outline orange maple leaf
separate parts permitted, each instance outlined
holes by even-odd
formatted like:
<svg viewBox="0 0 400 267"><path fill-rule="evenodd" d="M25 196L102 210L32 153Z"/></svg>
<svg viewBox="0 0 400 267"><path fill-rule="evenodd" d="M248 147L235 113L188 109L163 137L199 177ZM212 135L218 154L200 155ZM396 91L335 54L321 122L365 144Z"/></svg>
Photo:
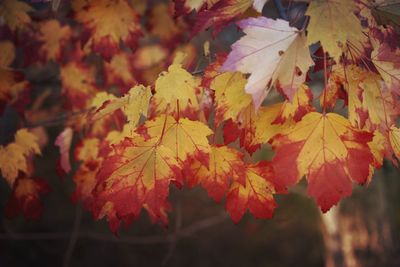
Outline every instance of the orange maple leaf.
<svg viewBox="0 0 400 267"><path fill-rule="evenodd" d="M237 150L224 146L214 146L211 147L209 165L207 166L198 161L193 162L190 167L190 174L187 178L188 184L191 187L197 184L201 184L206 189L208 193L215 201L219 202L226 192L230 184L231 179L234 178L237 180L244 176L245 166L242 159L243 155Z"/></svg>
<svg viewBox="0 0 400 267"><path fill-rule="evenodd" d="M107 157L107 161L104 161L96 177L97 185L94 192L95 204L94 212L97 217L107 216L111 227L114 231L117 230L120 221L127 223L138 216L143 206L148 210L150 215L156 220L160 220L165 224L167 220L164 208L168 206L166 199L169 193L169 184L174 181L181 181L180 175L181 167L179 162L175 158L173 151L159 143L160 139L156 138L145 140L139 136L132 138L127 138L117 145L113 147L112 155Z"/></svg>
<svg viewBox="0 0 400 267"><path fill-rule="evenodd" d="M229 189L226 202L226 209L235 223L239 222L247 209L257 218L271 218L274 210L277 206L273 196L275 192L274 179L275 179L273 169L270 163L265 161L263 161L256 164L249 164L245 166L245 178L241 177L244 181L237 180L233 182Z"/></svg>

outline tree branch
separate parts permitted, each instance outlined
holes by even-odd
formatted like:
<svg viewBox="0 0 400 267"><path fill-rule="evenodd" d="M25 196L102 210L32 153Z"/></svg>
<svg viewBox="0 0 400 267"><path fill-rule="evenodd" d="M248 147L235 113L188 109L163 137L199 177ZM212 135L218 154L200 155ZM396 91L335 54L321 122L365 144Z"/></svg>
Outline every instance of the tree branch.
<svg viewBox="0 0 400 267"><path fill-rule="evenodd" d="M78 232L77 239L90 239L98 241L102 241L120 243L150 245L155 244L170 243L175 238L180 238L189 237L202 230L213 226L223 222L228 218L227 212L224 212L218 215L204 219L186 227L175 233L164 235L133 236L123 237L117 237L113 235L90 232ZM20 233L10 232L12 233L0 234L0 240L30 241L31 240L61 240L68 239L72 236L70 232L39 233Z"/></svg>

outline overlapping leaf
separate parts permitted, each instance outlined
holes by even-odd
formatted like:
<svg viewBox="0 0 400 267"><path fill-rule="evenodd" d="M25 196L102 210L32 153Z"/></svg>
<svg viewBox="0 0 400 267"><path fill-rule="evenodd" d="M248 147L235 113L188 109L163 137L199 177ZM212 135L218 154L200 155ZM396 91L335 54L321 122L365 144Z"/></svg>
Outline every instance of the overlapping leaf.
<svg viewBox="0 0 400 267"><path fill-rule="evenodd" d="M2 175L12 187L18 176L20 171L27 174L28 170L28 166L27 161L30 156L36 154L40 154L40 149L38 143L38 139L35 135L31 133L26 129L19 129L15 135L15 141L11 143L4 147L0 145L0 168Z"/></svg>
<svg viewBox="0 0 400 267"><path fill-rule="evenodd" d="M340 45L344 46L349 39L360 41L364 39L363 31L360 20L355 16L356 6L354 1L342 0L313 0L309 6L306 15L310 16L310 21L307 29L308 33L307 38L309 44L320 42L325 52L328 52L338 63L343 51ZM342 19L338 19L339 16Z"/></svg>
<svg viewBox="0 0 400 267"><path fill-rule="evenodd" d="M27 14L34 9L28 4L22 1L14 0L5 0L0 3L0 16L6 23L11 30L14 31L17 29L26 27L27 24L31 22L31 17Z"/></svg>
<svg viewBox="0 0 400 267"><path fill-rule="evenodd" d="M239 71L245 73L250 73L245 89L247 93L252 94L255 105L258 108L267 95L273 85L278 81L281 87L285 88L285 91L291 100L297 86L304 82L305 74L312 63L307 46L305 46L304 38L296 28L290 27L288 22L280 19L275 20L262 17L243 20L238 23L246 35L232 45L233 50L229 55L221 70L226 71ZM301 71L301 78L296 78L299 68Z"/></svg>
<svg viewBox="0 0 400 267"><path fill-rule="evenodd" d="M92 0L88 1L78 0L74 0L72 4L75 13L75 17L77 21L82 23L90 32L91 36L85 47L99 53L106 59L110 59L112 55L118 52L120 42L122 42L126 45L133 48L137 45L137 39L141 36L142 32L139 22L139 16L126 0Z"/></svg>
<svg viewBox="0 0 400 267"><path fill-rule="evenodd" d="M146 122L143 126L145 133L151 138L161 137L161 144L169 148L173 153L174 157L177 161L184 162L189 158L198 160L207 166L208 164L209 156L211 148L207 137L213 133L205 124L199 121L195 121L184 118L181 118L177 120L171 116L160 115L154 119Z"/></svg>
<svg viewBox="0 0 400 267"><path fill-rule="evenodd" d="M201 184L206 189L208 193L214 200L219 202L225 194L230 185L232 179L238 181L243 180L245 167L244 163L242 159L243 155L236 150L225 146L211 146L209 165L207 166L198 161L193 162L190 167L190 175L187 177L189 186L193 186L197 184Z"/></svg>
<svg viewBox="0 0 400 267"><path fill-rule="evenodd" d="M62 54L62 50L66 44L72 36L72 32L71 28L67 25L62 26L58 21L53 19L40 23L39 28L37 35L37 39L41 44L39 51L40 57L46 60L58 60Z"/></svg>

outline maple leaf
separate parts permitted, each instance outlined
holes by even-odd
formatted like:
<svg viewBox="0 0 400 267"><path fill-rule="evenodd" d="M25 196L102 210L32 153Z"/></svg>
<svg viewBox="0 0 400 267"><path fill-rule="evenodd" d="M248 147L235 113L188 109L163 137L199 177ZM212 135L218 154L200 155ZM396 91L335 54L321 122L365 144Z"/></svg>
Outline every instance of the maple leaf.
<svg viewBox="0 0 400 267"><path fill-rule="evenodd" d="M230 72L226 72L215 77L211 83L210 88L215 91L216 115L215 119L217 124L221 121L231 119L235 121L244 108L250 105L252 100L251 96L244 91L244 87L247 82L243 74L236 72L237 73Z"/></svg>
<svg viewBox="0 0 400 267"><path fill-rule="evenodd" d="M293 127L285 130L282 134L278 135L273 138L272 144L276 154L272 161L275 171L278 190L283 190L287 186L295 184L306 174L308 182L308 194L315 198L322 211L326 212L342 198L351 194L353 181L363 185L369 177L369 167L373 160L368 144L374 138L371 133L353 128L348 120L337 114L333 113L323 114L311 112Z"/></svg>
<svg viewBox="0 0 400 267"><path fill-rule="evenodd" d="M339 45L345 45L350 38L362 42L364 36L360 21L354 13L357 10L354 1L342 0L316 0L311 1L306 13L307 16L310 16L310 21L307 30L307 41L309 45L318 42L320 42L325 52L328 52L338 63L343 51ZM338 19L339 16L342 19Z"/></svg>
<svg viewBox="0 0 400 267"><path fill-rule="evenodd" d="M1 53L0 58L0 67L2 68L6 68L11 65L15 58L15 47L13 43L9 41L1 41L0 44L0 49Z"/></svg>
<svg viewBox="0 0 400 267"><path fill-rule="evenodd" d="M72 35L72 29L67 25L61 26L58 20L51 19L46 21L39 24L39 28L37 34L37 40L42 43L39 51L40 56L46 60L57 60L61 57L62 50L65 45L70 39Z"/></svg>
<svg viewBox="0 0 400 267"><path fill-rule="evenodd" d="M160 115L152 120L148 120L143 126L143 131L148 136L152 138L162 137L160 143L173 151L173 155L177 161L184 162L189 158L198 160L208 166L209 153L211 149L207 137L213 133L211 129L206 125L199 121L193 121L185 118L181 118L177 120L171 116Z"/></svg>
<svg viewBox="0 0 400 267"><path fill-rule="evenodd" d="M228 56L227 60L223 65L221 71L238 71L251 74L245 87L246 92L252 94L254 103L257 108L261 105L271 88L278 81L280 81L280 86L286 88L285 91L290 99L297 88L293 89L296 85L292 83L299 67L305 74L312 63L308 49L304 44L304 38L296 28L290 27L288 22L280 19L275 20L263 17L251 18L239 22L238 26L243 30L246 35L232 45L232 51ZM299 85L305 81L301 79Z"/></svg>
<svg viewBox="0 0 400 267"><path fill-rule="evenodd" d="M364 114L362 100L361 101L362 90L360 86L360 83L365 75L364 70L355 65L351 65L342 68L342 73L338 74L342 77L339 78L343 84L348 96L348 107L349 115L348 115L350 123L355 127L362 128L365 122L365 116Z"/></svg>
<svg viewBox="0 0 400 267"><path fill-rule="evenodd" d="M369 183L370 181L374 172L374 166L375 168L379 168L382 166L384 157L386 141L385 137L379 130L375 131L374 132L373 140L368 143L370 149L373 156L374 156L374 161L372 165L371 163L370 170L370 177L368 181Z"/></svg>
<svg viewBox="0 0 400 267"><path fill-rule="evenodd" d="M10 66L13 62L15 58L15 48L14 44L9 41L1 41L0 44L0 101L10 104L16 101L18 97L28 86L28 82L23 79L23 75L17 72L10 70Z"/></svg>
<svg viewBox="0 0 400 267"><path fill-rule="evenodd" d="M399 160L400 160L400 129L394 126L393 125L390 129L389 136L390 143L394 152L394 153Z"/></svg>
<svg viewBox="0 0 400 267"><path fill-rule="evenodd" d="M94 194L96 205L101 208L97 212L97 216L105 215L109 216L110 224L116 230L115 225L118 225L113 214L120 220L127 222L135 218L139 215L140 211L145 205L152 215L164 222L166 221L164 210L166 203L169 190L169 184L173 181L180 181L180 165L175 159L175 155L170 149L159 143L158 138L146 140L139 136L132 138L126 138L119 144L114 146L113 154L104 161L96 177L97 181L97 186ZM112 208L105 213L102 210L105 205L106 210Z"/></svg>
<svg viewBox="0 0 400 267"><path fill-rule="evenodd" d="M4 69L0 67L0 101L6 102L7 104L11 104L17 101L19 96L29 87L29 83L21 77L20 73L19 73L5 69Z"/></svg>
<svg viewBox="0 0 400 267"><path fill-rule="evenodd" d="M5 22L12 31L14 31L17 29L21 29L31 22L31 19L27 13L35 10L28 4L22 1L14 0L3 0L0 5L0 16Z"/></svg>
<svg viewBox="0 0 400 267"><path fill-rule="evenodd" d="M372 73L368 73L364 80L362 81L360 85L363 90L362 94L363 102L363 106L364 110L368 113L368 123L370 124L369 129L373 129L377 127L387 128L394 124L397 118L400 114L400 110L398 101L393 96L393 95L381 79L379 75Z"/></svg>
<svg viewBox="0 0 400 267"><path fill-rule="evenodd" d="M16 132L15 137L15 141L11 143L4 147L0 145L0 168L2 175L12 187L19 174L19 170L27 174L28 171L27 158L34 154L40 154L40 150L37 137L26 129L21 129Z"/></svg>
<svg viewBox="0 0 400 267"><path fill-rule="evenodd" d="M238 223L248 208L255 218L270 218L273 216L273 212L277 205L273 197L275 192L274 183L274 173L271 164L265 161L263 161L256 164L249 164L245 166L245 177L244 182L236 181L233 182L228 191L226 202L226 209L235 223Z"/></svg>
<svg viewBox="0 0 400 267"><path fill-rule="evenodd" d="M106 81L107 86L117 85L122 93L126 92L133 86L138 83L133 75L134 71L133 63L134 65L133 55L126 52L121 51L113 55L110 62L105 62L104 69L104 74Z"/></svg>
<svg viewBox="0 0 400 267"><path fill-rule="evenodd" d="M292 119L295 121L300 121L303 116L309 112L315 110L312 104L313 98L312 92L308 86L304 84L301 84L291 100L286 100L282 105L281 111L274 121L273 123L283 123L287 121L285 120Z"/></svg>
<svg viewBox="0 0 400 267"><path fill-rule="evenodd" d="M73 180L75 184L76 188L73 194L72 198L75 202L80 199L83 200L86 208L91 209L92 207L92 192L96 185L96 175L100 168L104 158L100 154L100 150L101 144L99 138L85 138L76 146L75 151L75 159L82 162L78 169L73 176Z"/></svg>
<svg viewBox="0 0 400 267"><path fill-rule="evenodd" d="M71 168L69 157L69 153L71 145L73 134L73 129L68 127L56 137L55 145L59 147L61 158L61 166L62 170L66 173L70 172Z"/></svg>
<svg viewBox="0 0 400 267"><path fill-rule="evenodd" d="M323 91L320 96L320 104L322 108L329 109L333 110L335 106L338 99L342 99L350 106L347 99L348 97L351 98L355 96L347 96L344 89L344 85L347 84L346 86L349 88L356 86L356 81L350 83L349 80L354 80L355 76L351 75L352 76L347 76L347 72L350 68L350 70L354 70L354 66L348 66L344 67L342 64L338 64L332 66L326 87ZM355 120L350 119L351 122ZM346 68L346 73L344 72Z"/></svg>
<svg viewBox="0 0 400 267"><path fill-rule="evenodd" d="M280 123L282 115L285 111L285 103L279 103L265 107L261 107L251 121L246 127L250 127L254 128L252 137L250 141L252 145L257 145L269 142L270 139L277 134L287 127L287 124L282 121L283 124L276 123L277 119Z"/></svg>
<svg viewBox="0 0 400 267"><path fill-rule="evenodd" d="M229 187L230 181L234 176L236 181L237 180L243 179L245 167L242 159L243 155L237 150L224 146L211 146L209 165L207 166L197 160L193 162L190 167L190 174L187 178L188 184L191 187L197 184L201 184L206 189L208 193L215 201L219 202L222 198Z"/></svg>
<svg viewBox="0 0 400 267"><path fill-rule="evenodd" d="M396 99L381 79L380 75L376 74L353 65L351 65L344 68L345 79L344 80L344 87L346 90L348 95L349 115L349 119L353 126L356 126L363 129L366 123L369 130L373 131L377 128L389 128L395 121L400 112L398 105L398 101Z"/></svg>
<svg viewBox="0 0 400 267"><path fill-rule="evenodd" d="M214 62L213 62L206 67L203 74L201 84L204 87L209 88L213 79L219 75L221 75L219 71L221 67L226 60L227 55L222 53L218 54L216 54Z"/></svg>
<svg viewBox="0 0 400 267"><path fill-rule="evenodd" d="M150 88L142 85L138 85L130 89L128 93L123 96L119 98L111 97L106 97L102 100L100 100L90 120L97 120L113 113L120 108L126 116L129 122L133 125L137 125L139 121L141 115L147 116L147 113L151 96L152 96Z"/></svg>
<svg viewBox="0 0 400 267"><path fill-rule="evenodd" d="M240 146L246 149L251 154L255 152L259 148L261 144L267 143L272 137L280 132L287 127L289 127L292 122L292 118L287 120L282 117L286 115L290 116L291 111L296 110L290 102L286 101L264 107L260 107L256 113L253 105L247 106L241 113L237 121L229 120L226 121L224 127L224 140L226 145L234 141L238 138L240 139ZM304 115L302 110L295 112L301 120L300 114ZM289 108L284 106L289 105Z"/></svg>
<svg viewBox="0 0 400 267"><path fill-rule="evenodd" d="M91 98L98 90L96 86L94 69L82 62L77 62L73 61L61 66L60 70L60 74L62 85L62 91L68 98L68 102L72 107L72 109L77 109L81 110L87 108L90 103Z"/></svg>
<svg viewBox="0 0 400 267"><path fill-rule="evenodd" d="M225 26L229 24L233 19L242 14L249 8L251 7L253 0L221 0L209 7L201 10L197 15L196 19L196 23L193 29L193 35L212 26L214 30L213 33L215 35Z"/></svg>
<svg viewBox="0 0 400 267"><path fill-rule="evenodd" d="M26 219L36 220L40 218L43 212L43 206L40 200L40 194L47 194L50 190L49 186L46 181L36 178L19 178L16 182L13 188L12 194L6 205L5 213L8 218L12 218L17 216L21 211Z"/></svg>
<svg viewBox="0 0 400 267"><path fill-rule="evenodd" d="M167 58L168 54L168 53L167 49L160 45L156 44L152 45L149 45L141 47L137 49L134 55L134 60L133 64L134 68L140 70L144 70L152 67L159 64L161 62Z"/></svg>
<svg viewBox="0 0 400 267"><path fill-rule="evenodd" d="M201 81L195 77L184 69L183 69L181 64L175 62L174 64L170 65L167 72L162 72L159 76L155 83L155 90L156 92L153 98L156 106L156 112L164 112L168 110L169 114L174 114L178 112L178 109L182 114L193 113L199 110L199 105L196 93Z"/></svg>
<svg viewBox="0 0 400 267"><path fill-rule="evenodd" d="M152 7L149 18L149 23L150 33L154 35L160 39L162 43L172 43L178 41L180 36L186 31L187 26L181 18L174 19L172 6L165 3L159 3Z"/></svg>
<svg viewBox="0 0 400 267"><path fill-rule="evenodd" d="M18 130L15 135L15 143L22 148L22 151L23 155L27 156L33 154L40 154L40 148L38 142L38 137L34 134L28 131L28 130L24 128L19 130Z"/></svg>
<svg viewBox="0 0 400 267"><path fill-rule="evenodd" d="M216 3L220 1L221 0L174 0L176 13L179 15L186 14L190 13L193 10L199 11L202 7L210 8Z"/></svg>
<svg viewBox="0 0 400 267"><path fill-rule="evenodd" d="M129 47L136 48L137 40L142 34L138 15L136 12L129 4L126 0L95 0L85 1L84 5L81 0L74 0L72 5L75 12L75 17L77 21L82 23L90 31L91 35L85 47L85 50L90 49L102 55L108 61L111 57L111 56L119 51L119 44L122 42Z"/></svg>
<svg viewBox="0 0 400 267"><path fill-rule="evenodd" d="M388 44L384 43L383 44L376 40L370 39L374 49L371 54L371 58L378 71L386 83L388 87L399 95L400 95L400 49L392 50L391 49Z"/></svg>

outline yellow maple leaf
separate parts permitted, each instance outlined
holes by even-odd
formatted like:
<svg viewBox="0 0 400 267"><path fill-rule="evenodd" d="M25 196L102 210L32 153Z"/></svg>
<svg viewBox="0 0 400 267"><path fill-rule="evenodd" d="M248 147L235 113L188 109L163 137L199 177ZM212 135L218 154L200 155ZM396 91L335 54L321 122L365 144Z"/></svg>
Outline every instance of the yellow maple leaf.
<svg viewBox="0 0 400 267"><path fill-rule="evenodd" d="M374 49L371 54L371 58L379 73L383 79L389 87L398 87L400 84L400 49L392 50L389 45L385 43L381 43L377 40L373 38L370 38L372 44Z"/></svg>
<svg viewBox="0 0 400 267"><path fill-rule="evenodd" d="M19 171L26 173L27 171L27 166L26 159L24 155L24 148L14 143L12 143L4 147L0 145L0 168L3 176L7 181L12 188L15 181L18 176Z"/></svg>
<svg viewBox="0 0 400 267"><path fill-rule="evenodd" d="M16 100L17 100L19 94L28 86L28 82L23 80L22 81L18 81L15 76L15 72L7 70L2 68L0 68L0 100L5 100L9 101L8 104L10 104Z"/></svg>
<svg viewBox="0 0 400 267"><path fill-rule="evenodd" d="M132 67L133 61L132 54L122 51L115 53L109 62L105 62L104 69L105 67L105 72L104 70L106 80L106 84L110 86L116 85L121 89L119 90L124 92L136 84L137 82L134 76Z"/></svg>
<svg viewBox="0 0 400 267"><path fill-rule="evenodd" d="M365 75L365 71L357 66L355 65L350 65L343 69L342 76L344 84L344 87L347 92L348 96L348 104L349 120L352 125L356 127L363 128L363 120L361 119L360 112L364 108L361 100L362 90L360 87L360 83Z"/></svg>
<svg viewBox="0 0 400 267"><path fill-rule="evenodd" d="M78 169L74 174L73 178L76 188L72 198L77 199L75 200L82 199L84 202L92 197L92 192L96 185L96 175L101 165L103 158L99 155L100 147L100 140L97 138L84 138L81 143L76 146L75 153L75 157L77 161L82 161Z"/></svg>
<svg viewBox="0 0 400 267"><path fill-rule="evenodd" d="M15 58L15 47L13 43L9 41L1 41L0 44L0 66L1 68L5 68L11 65Z"/></svg>
<svg viewBox="0 0 400 267"><path fill-rule="evenodd" d="M35 10L28 4L22 1L14 0L5 0L0 3L0 16L6 23L13 32L18 28L24 28L27 24L31 22L31 19L27 13Z"/></svg>
<svg viewBox="0 0 400 267"><path fill-rule="evenodd" d="M342 0L312 0L305 15L310 16L310 22L307 28L308 33L307 37L307 41L309 45L320 41L323 48L323 50L329 53L338 63L343 51L339 45L345 45L349 38L362 41L364 37L360 21L355 15L356 7L354 1Z"/></svg>
<svg viewBox="0 0 400 267"><path fill-rule="evenodd" d="M67 95L73 107L81 110L88 107L90 100L98 91L96 87L95 78L95 72L94 68L92 68L82 63L73 61L61 66L60 70L60 74L62 85L62 92Z"/></svg>
<svg viewBox="0 0 400 267"><path fill-rule="evenodd" d="M390 143L394 152L394 153L399 160L400 160L400 129L394 126L393 125L390 129L389 136Z"/></svg>
<svg viewBox="0 0 400 267"><path fill-rule="evenodd" d="M72 5L76 13L75 17L77 21L83 23L92 33L85 47L86 51L91 49L99 53L107 59L110 59L112 55L119 51L119 45L120 41L124 42L127 45L132 47L136 46L137 39L141 34L141 29L139 21L139 16L126 0L93 0L87 1L83 4L79 2L83 0L75 0Z"/></svg>
<svg viewBox="0 0 400 267"><path fill-rule="evenodd" d="M41 154L38 142L39 141L37 136L31 133L26 129L19 129L15 135L15 143L23 148L23 154L26 156L32 154Z"/></svg>
<svg viewBox="0 0 400 267"><path fill-rule="evenodd" d="M266 143L274 136L283 130L285 126L278 124L273 123L282 111L283 103L278 103L276 104L264 107L260 107L260 108L253 118L248 124L252 125L254 128L254 136L251 140L252 145Z"/></svg>
<svg viewBox="0 0 400 267"><path fill-rule="evenodd" d="M389 127L394 124L396 120L398 115L400 114L400 110L392 94L378 74L370 72L368 74L362 82L360 86L363 88L363 107L368 113L368 121L371 128L383 126L384 127Z"/></svg>
<svg viewBox="0 0 400 267"><path fill-rule="evenodd" d="M163 42L167 42L174 41L174 39L185 31L186 26L182 18L175 18L174 20L172 6L165 3L159 3L152 7L149 17L150 32L157 37Z"/></svg>
<svg viewBox="0 0 400 267"><path fill-rule="evenodd" d="M19 129L15 135L15 142L9 143L6 147L0 146L0 168L3 176L12 187L20 171L27 173L28 171L28 166L27 161L30 156L34 154L40 154L40 150L37 137L26 129Z"/></svg>
<svg viewBox="0 0 400 267"><path fill-rule="evenodd" d="M170 65L167 72L162 72L159 76L155 83L155 92L154 99L157 106L157 112L164 112L168 109L169 113L175 113L179 111L193 110L196 111L199 109L199 105L196 93L201 81L195 77L184 69L183 68L178 59L174 64Z"/></svg>
<svg viewBox="0 0 400 267"><path fill-rule="evenodd" d="M125 95L119 98L112 96L103 96L105 97L98 96L103 100L102 104L100 99L96 100L97 109L95 110L94 114L91 119L93 120L97 120L107 115L113 114L112 113L120 108L126 116L129 122L130 123L135 126L139 121L141 115L147 116L147 113L151 96L152 96L150 87L146 87L142 85L139 85L134 87Z"/></svg>
<svg viewBox="0 0 400 267"><path fill-rule="evenodd" d="M278 83L277 84L283 91L289 100L293 100L294 97L299 87L304 83L306 79L306 75L310 67L314 65L314 62L311 57L310 54L306 36L303 33L298 35L294 41L290 45L288 49L284 52L278 65L272 76L272 84Z"/></svg>
<svg viewBox="0 0 400 267"><path fill-rule="evenodd" d="M162 46L158 44L152 44L154 45L149 45L141 47L137 49L134 55L134 62L132 62L133 66L137 69L142 70L152 67L160 63L164 60L165 60L168 55L168 51Z"/></svg>
<svg viewBox="0 0 400 267"><path fill-rule="evenodd" d="M216 123L226 120L231 119L235 121L243 109L252 104L252 99L251 95L246 93L244 89L247 81L243 74L236 72L227 72L216 76L211 83L210 88L215 91L216 113Z"/></svg>
<svg viewBox="0 0 400 267"><path fill-rule="evenodd" d="M53 19L40 23L38 34L38 40L43 43L40 48L39 53L43 55L45 59L50 60L50 59L55 60L60 57L63 45L71 38L72 32L71 28L67 25L61 26L58 20Z"/></svg>
<svg viewBox="0 0 400 267"><path fill-rule="evenodd" d="M150 137L160 139L161 144L172 150L177 160L184 161L190 156L197 159L203 163L208 163L208 156L210 152L210 146L207 137L213 133L211 129L206 125L199 121L194 121L184 118L177 120L171 116L160 115L154 119L146 122L144 125L146 132Z"/></svg>

